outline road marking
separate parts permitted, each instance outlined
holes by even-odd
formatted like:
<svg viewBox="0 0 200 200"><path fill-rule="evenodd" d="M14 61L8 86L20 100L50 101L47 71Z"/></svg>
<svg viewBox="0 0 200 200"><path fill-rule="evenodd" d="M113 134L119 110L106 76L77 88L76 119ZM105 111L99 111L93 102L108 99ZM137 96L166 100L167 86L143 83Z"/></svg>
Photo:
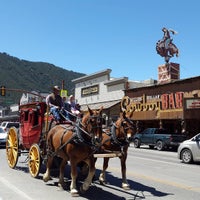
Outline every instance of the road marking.
<svg viewBox="0 0 200 200"><path fill-rule="evenodd" d="M143 160L147 160L155 162L159 162L160 163L173 165L178 166L176 165L183 167L192 169L190 168L197 168L195 166L182 163L180 162L182 161L176 162L178 163L174 163L167 161L160 160L148 158L144 157L146 158L144 158L134 155L135 158ZM178 161L178 158L177 159Z"/></svg>
<svg viewBox="0 0 200 200"><path fill-rule="evenodd" d="M161 179L150 176L148 176L132 172L133 171L127 171L127 175L129 174L138 178L140 178L156 182L171 186L191 191L200 192L200 187L192 187L187 185L174 182ZM111 169L115 172L117 173L121 173L121 168L110 167L110 172L112 172ZM100 165L96 165L96 168L102 169L102 165L98 164Z"/></svg>
<svg viewBox="0 0 200 200"><path fill-rule="evenodd" d="M15 186L7 181L5 178L1 177L0 178L0 182L2 183L6 186L11 190L23 197L27 200L35 200L31 198L27 195L27 194L20 190Z"/></svg>
<svg viewBox="0 0 200 200"><path fill-rule="evenodd" d="M148 158L144 158L137 156L133 156L136 157L138 159L147 160L151 161L156 162L167 164L176 165L177 167L177 163L168 162L168 161L159 160Z"/></svg>

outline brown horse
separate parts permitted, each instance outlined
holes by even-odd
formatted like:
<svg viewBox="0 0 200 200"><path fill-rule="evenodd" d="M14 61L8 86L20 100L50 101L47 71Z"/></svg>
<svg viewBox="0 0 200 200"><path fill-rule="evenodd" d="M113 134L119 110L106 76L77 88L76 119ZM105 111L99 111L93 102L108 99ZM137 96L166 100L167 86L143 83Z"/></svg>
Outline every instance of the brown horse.
<svg viewBox="0 0 200 200"><path fill-rule="evenodd" d="M63 159L62 160L60 167L59 181L59 185L64 186L64 170L68 160L70 161L71 167L71 178L72 178L70 187L70 191L72 196L79 196L78 191L76 187L77 171L77 165L81 162L85 162L89 167L89 172L87 177L84 182L80 188L81 192L88 190L95 172L95 162L93 154L97 149L98 143L100 142L102 135L102 118L101 116L103 107L99 110L91 110L88 106L88 111L80 120L76 122L74 126L70 125L66 126L62 125L58 125L54 127L48 132L47 139L47 161L46 172L43 177L43 179L46 183L50 178L50 168L51 168L54 156L57 156ZM99 141L95 140L98 139Z"/></svg>
<svg viewBox="0 0 200 200"><path fill-rule="evenodd" d="M156 45L156 50L158 54L162 57L165 57L165 61L168 62L169 62L169 59L175 55L176 55L177 58L179 55L179 51L175 44L174 44L171 42L169 43L168 48L168 50L165 46L165 42L161 40L159 40Z"/></svg>
<svg viewBox="0 0 200 200"><path fill-rule="evenodd" d="M111 131L109 132L107 131L102 133L102 145L101 150L105 153L120 152L120 154L119 158L121 162L122 185L122 188L127 190L131 188L130 187L127 181L126 174L126 162L128 149L131 139L135 132L135 127L132 120L129 119L131 118L127 118L125 112L123 112L123 114L118 119L111 127ZM108 166L109 158L110 157L104 157L103 168L103 169L99 177L100 184L104 184L106 181L105 173Z"/></svg>

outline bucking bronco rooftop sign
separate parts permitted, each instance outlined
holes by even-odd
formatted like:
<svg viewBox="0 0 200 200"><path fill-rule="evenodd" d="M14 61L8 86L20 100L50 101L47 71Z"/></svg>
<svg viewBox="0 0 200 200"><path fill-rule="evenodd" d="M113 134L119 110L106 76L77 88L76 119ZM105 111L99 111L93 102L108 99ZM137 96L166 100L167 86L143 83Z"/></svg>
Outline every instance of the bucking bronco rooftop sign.
<svg viewBox="0 0 200 200"><path fill-rule="evenodd" d="M173 57L175 54L177 58L179 54L179 51L175 44L172 43L173 39L171 38L170 33L175 34L177 34L177 32L171 29L168 29L164 27L163 29L162 27L163 34L164 32L163 38L156 43L156 50L159 55L165 58L165 62L168 63L171 57Z"/></svg>

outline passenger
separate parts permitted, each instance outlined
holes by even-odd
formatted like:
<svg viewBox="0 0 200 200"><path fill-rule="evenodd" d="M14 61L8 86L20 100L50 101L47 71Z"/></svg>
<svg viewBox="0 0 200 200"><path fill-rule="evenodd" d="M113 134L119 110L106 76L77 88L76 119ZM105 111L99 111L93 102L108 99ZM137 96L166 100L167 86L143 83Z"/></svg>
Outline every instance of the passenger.
<svg viewBox="0 0 200 200"><path fill-rule="evenodd" d="M80 116L80 105L75 103L75 99L73 95L71 95L69 96L69 100L65 105L66 108L67 106L66 110L70 110L68 111L73 114L69 115L70 120L74 121L76 120L76 116Z"/></svg>
<svg viewBox="0 0 200 200"><path fill-rule="evenodd" d="M66 97L63 97L63 105L66 115L67 119L70 119L71 120L70 114L71 112L71 106L68 102Z"/></svg>
<svg viewBox="0 0 200 200"><path fill-rule="evenodd" d="M70 95L68 103L69 104L71 105L71 112L76 115L80 114L80 111L77 109L79 104L77 104L75 103L75 99L73 95Z"/></svg>
<svg viewBox="0 0 200 200"><path fill-rule="evenodd" d="M53 88L53 92L47 96L46 101L47 105L50 107L50 111L53 115L55 119L57 125L58 124L61 122L61 118L60 113L63 107L63 102L62 98L59 93L60 93L60 88L58 86L54 86Z"/></svg>

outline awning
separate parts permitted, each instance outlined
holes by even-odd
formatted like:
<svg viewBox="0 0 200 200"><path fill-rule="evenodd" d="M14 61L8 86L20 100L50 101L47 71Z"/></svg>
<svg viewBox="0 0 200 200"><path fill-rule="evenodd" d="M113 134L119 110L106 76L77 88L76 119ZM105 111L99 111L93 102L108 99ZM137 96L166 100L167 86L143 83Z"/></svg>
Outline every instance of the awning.
<svg viewBox="0 0 200 200"><path fill-rule="evenodd" d="M81 110L83 111L87 111L88 109L87 105L88 107L89 105L89 108L93 110L100 109L103 105L103 109L107 109L110 108L115 105L121 102L121 100L114 100L116 101L103 102L91 104L87 104L81 105Z"/></svg>

